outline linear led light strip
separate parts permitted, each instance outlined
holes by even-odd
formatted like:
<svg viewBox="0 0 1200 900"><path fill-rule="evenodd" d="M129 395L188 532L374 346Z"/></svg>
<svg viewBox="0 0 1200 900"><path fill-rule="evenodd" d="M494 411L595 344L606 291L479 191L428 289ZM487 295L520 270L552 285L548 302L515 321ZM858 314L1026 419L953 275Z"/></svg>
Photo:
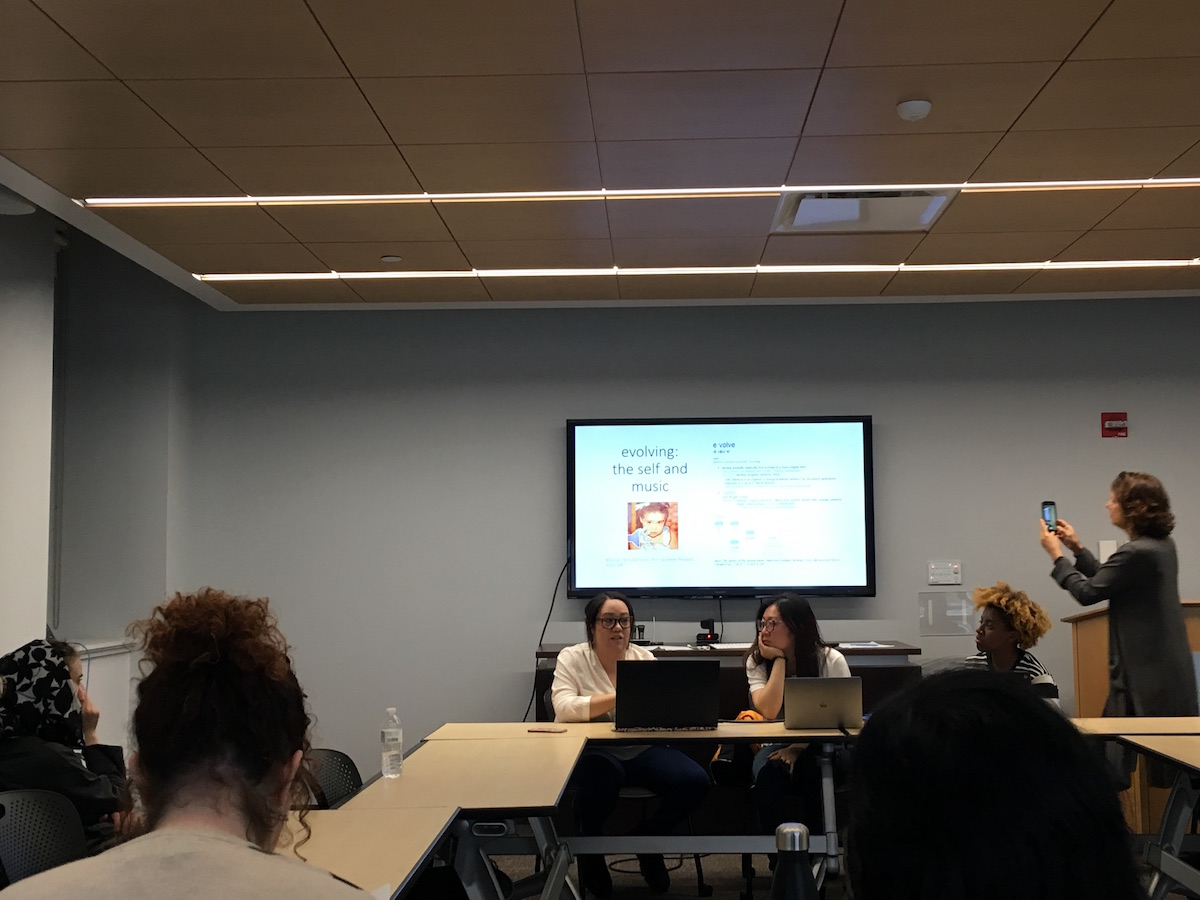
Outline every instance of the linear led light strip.
<svg viewBox="0 0 1200 900"><path fill-rule="evenodd" d="M557 277L718 275L757 274L851 274L856 273L1046 271L1143 268L1148 269L1200 266L1200 258L1193 259L1070 261L911 265L907 264L873 265L773 265L706 267L634 267L518 269L484 269L429 271L386 271L195 274L196 279L205 282L327 281L342 280L409 280L522 277L533 278Z"/></svg>
<svg viewBox="0 0 1200 900"><path fill-rule="evenodd" d="M1200 177L1105 180L847 185L801 185L668 189L605 189L569 191L466 192L436 193L274 195L86 198L75 202L87 208L109 208L352 205L427 203L528 202L605 200L736 198L778 196L784 193L931 191L957 190L966 193L979 193L1200 187Z"/></svg>

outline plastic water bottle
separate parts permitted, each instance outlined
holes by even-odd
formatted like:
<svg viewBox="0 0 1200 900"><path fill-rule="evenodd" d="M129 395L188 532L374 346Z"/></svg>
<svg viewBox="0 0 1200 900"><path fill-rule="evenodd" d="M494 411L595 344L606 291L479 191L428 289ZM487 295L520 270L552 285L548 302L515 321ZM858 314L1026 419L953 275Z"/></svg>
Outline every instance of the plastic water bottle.
<svg viewBox="0 0 1200 900"><path fill-rule="evenodd" d="M381 730L381 770L383 777L388 778L398 777L402 773L403 761L403 733L401 724L396 708L387 708L385 718Z"/></svg>

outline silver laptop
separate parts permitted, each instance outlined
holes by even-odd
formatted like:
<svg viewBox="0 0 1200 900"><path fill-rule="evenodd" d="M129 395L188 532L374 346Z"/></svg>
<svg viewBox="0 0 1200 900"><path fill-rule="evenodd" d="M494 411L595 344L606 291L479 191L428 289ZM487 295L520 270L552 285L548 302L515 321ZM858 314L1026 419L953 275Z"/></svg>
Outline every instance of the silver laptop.
<svg viewBox="0 0 1200 900"><path fill-rule="evenodd" d="M862 684L859 676L845 678L791 677L786 679L784 689L784 724L787 729L856 729L863 725L862 706Z"/></svg>

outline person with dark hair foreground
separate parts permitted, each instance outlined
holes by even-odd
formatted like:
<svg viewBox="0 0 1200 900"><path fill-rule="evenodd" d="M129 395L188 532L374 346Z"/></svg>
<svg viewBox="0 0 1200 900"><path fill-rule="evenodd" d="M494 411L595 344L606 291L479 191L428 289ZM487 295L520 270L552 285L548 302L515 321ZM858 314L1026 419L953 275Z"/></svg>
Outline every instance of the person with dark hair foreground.
<svg viewBox="0 0 1200 900"><path fill-rule="evenodd" d="M1021 679L965 668L934 675L898 693L880 705L863 728L855 748L847 842L848 871L855 900L1144 900L1130 837L1100 751Z"/></svg>
<svg viewBox="0 0 1200 900"><path fill-rule="evenodd" d="M91 846L96 846L111 836L114 816L121 815L125 783L125 766L121 747L99 743L96 732L100 714L83 685L83 664L75 648L65 643L35 640L0 658L0 774L0 790L48 790L65 796L77 810Z"/></svg>
<svg viewBox="0 0 1200 900"><path fill-rule="evenodd" d="M575 810L581 835L597 835L614 810L621 787L638 787L654 791L660 800L657 810L641 827L644 834L667 834L701 805L710 784L705 769L679 750L665 745L584 749L571 778L575 791ZM587 642L569 646L558 654L550 697L557 722L581 722L612 719L616 704L617 660L653 660L653 653L629 642L635 620L631 602L622 594L607 591L592 598L584 608ZM603 855L579 855L579 872L586 889L601 898L611 895L612 881ZM671 883L661 854L638 854L640 872L654 893L666 893Z"/></svg>
<svg viewBox="0 0 1200 900"><path fill-rule="evenodd" d="M130 763L132 786L143 807L145 833L100 855L28 878L7 889L6 899L79 897L131 900L176 896L222 900L238 896L269 898L358 898L363 893L323 871L275 853L290 807L308 802L311 777L304 767L309 725L304 696L288 658L288 648L265 599L249 600L206 588L195 595L178 595L129 630L140 641L145 655L132 726L139 750Z"/></svg>
<svg viewBox="0 0 1200 900"><path fill-rule="evenodd" d="M1084 606L1109 600L1109 692L1103 712L1104 716L1197 716L1200 712L1195 675L1180 602L1176 545L1170 537L1175 523L1166 491L1157 477L1144 473L1122 471L1112 483L1107 508L1111 523L1126 533L1128 540L1101 566L1067 521L1058 519L1056 532L1048 531L1041 518L1041 544L1054 562L1052 578ZM1126 787L1136 756L1121 745L1112 744L1111 756ZM1172 779L1163 766L1150 766L1151 783L1168 787ZM1074 566L1067 562L1061 546L1065 545L1075 556Z"/></svg>

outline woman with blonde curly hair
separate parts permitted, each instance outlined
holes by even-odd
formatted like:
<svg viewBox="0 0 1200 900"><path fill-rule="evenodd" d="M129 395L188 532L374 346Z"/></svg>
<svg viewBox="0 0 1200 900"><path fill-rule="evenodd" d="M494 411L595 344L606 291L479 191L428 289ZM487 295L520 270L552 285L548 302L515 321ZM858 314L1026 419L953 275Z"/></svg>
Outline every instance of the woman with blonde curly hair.
<svg viewBox="0 0 1200 900"><path fill-rule="evenodd" d="M1051 621L1043 608L1032 600L1022 591L1016 591L1003 581L989 587L977 587L972 595L975 609L980 612L980 621L976 631L976 646L979 653L967 659L968 666L1015 674L1028 681L1043 698L1057 702L1059 694L1055 681L1042 662L1029 651L1051 627Z"/></svg>
<svg viewBox="0 0 1200 900"><path fill-rule="evenodd" d="M273 852L286 825L289 808L307 800L311 779L305 767L311 720L283 638L266 599L249 599L206 588L195 594L178 595L129 628L146 653L132 724L138 752L130 763L132 786L144 812L144 833L100 855L41 873L7 888L4 897L48 900L79 895L94 900L145 900L175 896L212 900L243 896L292 900L299 897L351 900L365 895L328 873Z"/></svg>

